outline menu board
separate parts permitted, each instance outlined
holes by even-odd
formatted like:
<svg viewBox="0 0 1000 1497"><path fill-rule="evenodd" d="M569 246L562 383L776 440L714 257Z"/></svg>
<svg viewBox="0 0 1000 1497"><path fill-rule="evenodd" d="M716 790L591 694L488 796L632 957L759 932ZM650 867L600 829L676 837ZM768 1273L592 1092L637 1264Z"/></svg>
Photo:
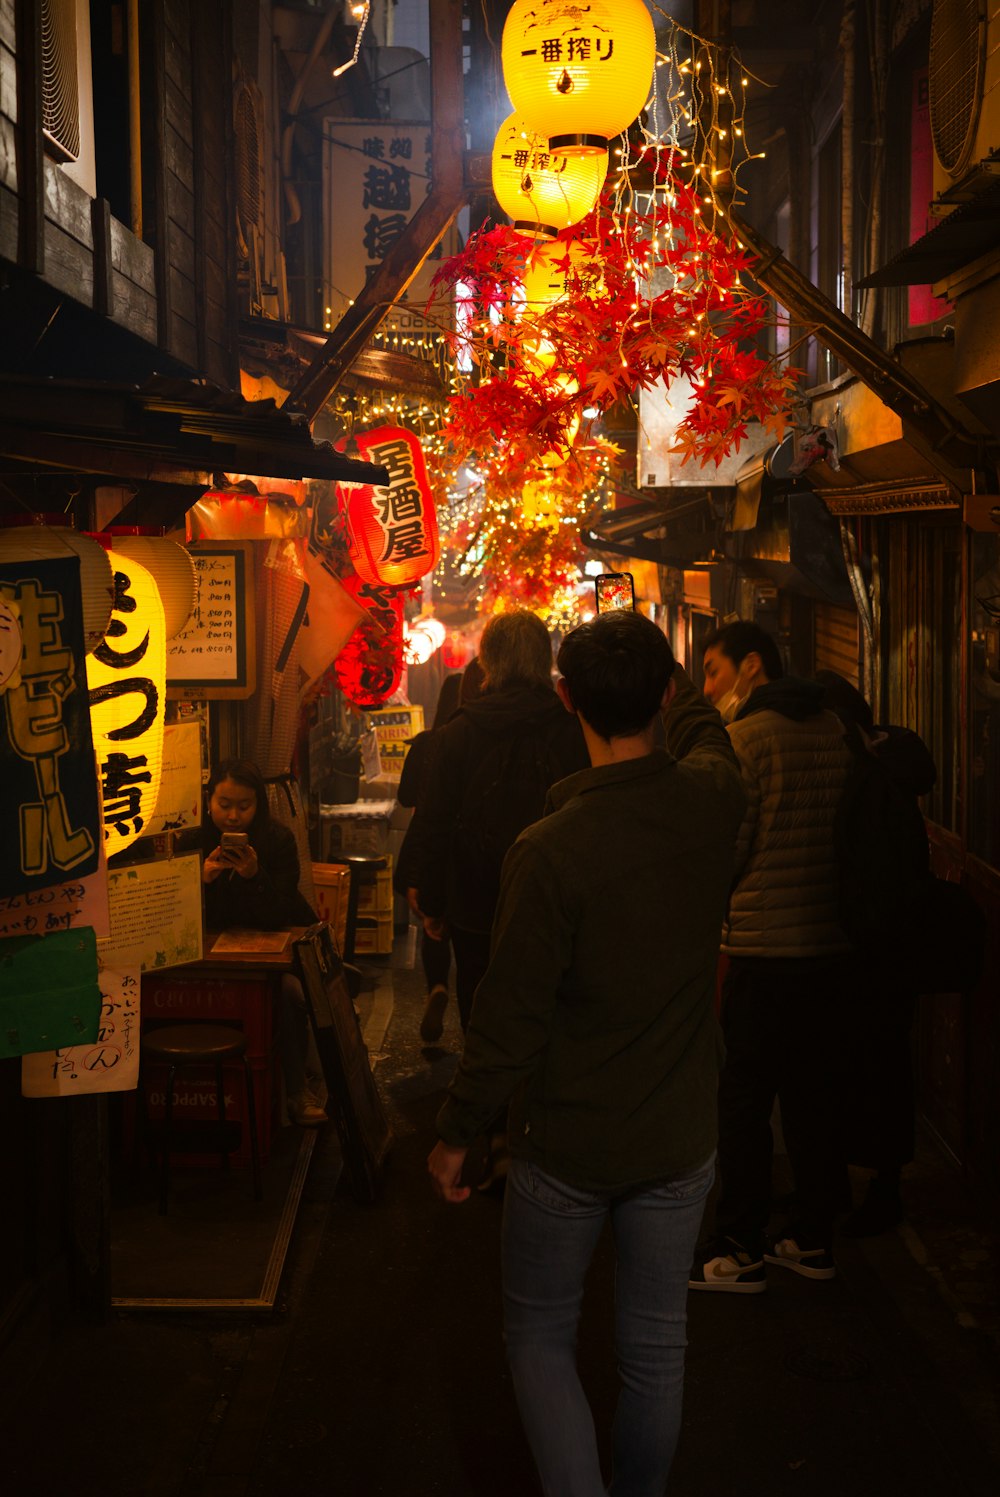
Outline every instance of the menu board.
<svg viewBox="0 0 1000 1497"><path fill-rule="evenodd" d="M253 567L250 542L197 542L188 546L196 571L196 599L192 615L184 629L166 643L167 695L172 698L246 698L252 694L255 684L253 592L250 582Z"/></svg>

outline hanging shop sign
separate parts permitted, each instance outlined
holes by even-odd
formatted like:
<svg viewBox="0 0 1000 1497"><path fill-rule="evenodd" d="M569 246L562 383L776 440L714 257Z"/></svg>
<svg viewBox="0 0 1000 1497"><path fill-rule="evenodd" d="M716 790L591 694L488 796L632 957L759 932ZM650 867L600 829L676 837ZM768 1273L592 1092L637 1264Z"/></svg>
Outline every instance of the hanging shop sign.
<svg viewBox="0 0 1000 1497"><path fill-rule="evenodd" d="M341 584L351 597L366 610L366 617L351 636L335 663L337 684L348 701L361 708L380 707L396 690L400 684L403 662L403 596L392 588L368 582L355 575L341 578Z"/></svg>
<svg viewBox="0 0 1000 1497"><path fill-rule="evenodd" d="M439 558L439 541L435 508L420 443L414 434L401 427L385 427L356 434L353 440L364 460L387 468L390 480L387 488L364 485L340 486L340 496L348 524L351 562L362 581L380 586L409 587L434 568Z"/></svg>
<svg viewBox="0 0 1000 1497"><path fill-rule="evenodd" d="M105 639L90 656L87 670L94 741L98 757L107 856L120 852L145 831L156 806L161 774L165 709L166 642L164 608L155 581L146 568L132 558L115 554L115 598L111 621Z"/></svg>
<svg viewBox="0 0 1000 1497"><path fill-rule="evenodd" d="M557 232L575 224L594 208L606 178L608 163L608 150L581 158L553 154L549 149L547 139L530 130L517 115L510 115L499 128L492 152L492 180L494 193L501 208L510 216L517 231L530 237L555 236Z"/></svg>
<svg viewBox="0 0 1000 1497"><path fill-rule="evenodd" d="M405 232L408 224L429 193L431 182L431 125L404 121L348 120L338 117L323 120L324 202L327 206L324 222L324 322L327 328L335 326ZM415 351L421 343L436 343L440 330L424 315L434 273L441 259L457 248L457 230L451 227L428 257L400 301L392 309L386 325L401 353Z"/></svg>
<svg viewBox="0 0 1000 1497"><path fill-rule="evenodd" d="M256 685L255 624L252 542L192 542L190 553L197 580L195 602L188 621L169 641L167 649L168 697L197 700L244 699L252 695Z"/></svg>
<svg viewBox="0 0 1000 1497"><path fill-rule="evenodd" d="M80 560L66 547L58 558L0 561L0 780L4 791L0 804L0 896L31 894L67 880L81 881L97 871L100 853L100 813L90 715L88 709Z"/></svg>
<svg viewBox="0 0 1000 1497"><path fill-rule="evenodd" d="M502 40L503 75L513 107L531 130L546 137L551 151L581 154L605 152L609 139L625 130L645 106L650 90L656 57L654 23L642 0L590 0L583 6L576 0L514 0L505 23Z"/></svg>

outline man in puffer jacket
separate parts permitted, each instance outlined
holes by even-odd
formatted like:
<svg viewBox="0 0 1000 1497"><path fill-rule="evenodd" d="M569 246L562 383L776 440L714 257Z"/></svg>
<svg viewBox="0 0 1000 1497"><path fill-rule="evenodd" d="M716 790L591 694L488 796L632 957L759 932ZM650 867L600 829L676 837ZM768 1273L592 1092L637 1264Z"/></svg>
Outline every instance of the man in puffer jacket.
<svg viewBox="0 0 1000 1497"><path fill-rule="evenodd" d="M839 923L835 819L852 761L839 719L822 706L822 687L784 676L775 641L755 624L740 621L722 628L704 646L705 692L722 713L740 762L749 803L737 845L737 869L721 946L730 960L723 987L722 1022L727 1054L720 1085L719 1195L714 1236L702 1249L690 1281L692 1288L753 1294L767 1289L764 1262L780 1265L810 1279L830 1279L835 1272L831 1249L834 1220L847 1189L839 1126L840 999L850 980L850 944ZM765 1241L771 1201L772 1134L770 1120L775 1097L780 1101L782 1129L795 1180L795 1216L777 1240Z"/></svg>

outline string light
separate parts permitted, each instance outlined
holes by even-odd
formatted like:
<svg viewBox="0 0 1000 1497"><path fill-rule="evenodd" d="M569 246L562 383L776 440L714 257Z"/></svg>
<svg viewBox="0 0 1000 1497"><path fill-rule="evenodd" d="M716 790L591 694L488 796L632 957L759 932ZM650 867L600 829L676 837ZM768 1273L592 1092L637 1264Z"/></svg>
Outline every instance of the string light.
<svg viewBox="0 0 1000 1497"><path fill-rule="evenodd" d="M352 57L348 61L333 69L332 76L337 79L357 63L364 34L370 14L370 0L364 0L364 4L353 4L351 8L352 17L359 20L359 24Z"/></svg>

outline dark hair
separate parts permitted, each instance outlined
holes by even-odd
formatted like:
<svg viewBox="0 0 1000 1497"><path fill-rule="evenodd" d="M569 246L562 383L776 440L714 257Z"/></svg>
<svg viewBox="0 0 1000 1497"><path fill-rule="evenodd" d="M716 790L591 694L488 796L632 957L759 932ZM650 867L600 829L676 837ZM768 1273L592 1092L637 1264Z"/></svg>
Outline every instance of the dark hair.
<svg viewBox="0 0 1000 1497"><path fill-rule="evenodd" d="M775 639L758 625L750 621L738 620L717 629L705 639L702 646L703 653L716 648L738 667L750 652L759 654L765 674L772 681L783 677L784 671L779 650Z"/></svg>
<svg viewBox="0 0 1000 1497"><path fill-rule="evenodd" d="M861 693L844 677L835 671L821 670L815 673L815 681L824 687L823 706L834 712L844 725L857 725L869 734L875 729L872 709Z"/></svg>
<svg viewBox="0 0 1000 1497"><path fill-rule="evenodd" d="M629 609L600 615L569 633L561 645L556 664L567 686L572 703L593 730L605 739L634 735L646 729L656 716L675 667L674 655L664 634L646 617Z"/></svg>
<svg viewBox="0 0 1000 1497"><path fill-rule="evenodd" d="M256 798L256 809L250 828L251 837L259 836L269 828L270 822L266 784L258 766L251 761L235 758L219 761L210 774L205 789L205 802L207 807L217 786L227 779L254 791Z"/></svg>
<svg viewBox="0 0 1000 1497"><path fill-rule="evenodd" d="M460 674L449 674L442 680L435 713L432 724L432 729L436 730L447 722L458 708L462 684L462 678Z"/></svg>
<svg viewBox="0 0 1000 1497"><path fill-rule="evenodd" d="M469 662L462 674L460 699L462 705L476 700L481 696L483 687L483 671L477 655Z"/></svg>

